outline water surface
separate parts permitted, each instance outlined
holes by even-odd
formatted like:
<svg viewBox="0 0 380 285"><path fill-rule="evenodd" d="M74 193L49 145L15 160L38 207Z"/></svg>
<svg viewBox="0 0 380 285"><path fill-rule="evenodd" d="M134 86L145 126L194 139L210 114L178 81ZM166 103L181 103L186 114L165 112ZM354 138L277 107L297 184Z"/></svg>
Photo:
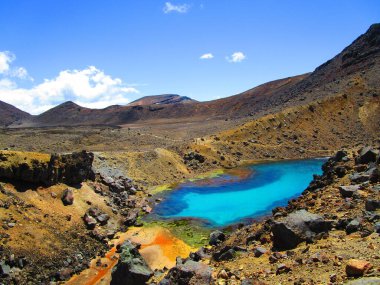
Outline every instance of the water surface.
<svg viewBox="0 0 380 285"><path fill-rule="evenodd" d="M220 177L192 182L187 182L180 185L176 188L165 195L163 201L153 210L157 215L166 218L195 218L200 219L213 226L224 226L238 222L248 218L255 218L269 213L274 207L287 205L287 201L295 197L299 196L312 180L314 174L322 174L321 166L327 160L323 159L307 159L309 160L286 161L253 165L247 168L252 171L250 175L245 175L239 179L234 175L228 174L224 174Z"/></svg>

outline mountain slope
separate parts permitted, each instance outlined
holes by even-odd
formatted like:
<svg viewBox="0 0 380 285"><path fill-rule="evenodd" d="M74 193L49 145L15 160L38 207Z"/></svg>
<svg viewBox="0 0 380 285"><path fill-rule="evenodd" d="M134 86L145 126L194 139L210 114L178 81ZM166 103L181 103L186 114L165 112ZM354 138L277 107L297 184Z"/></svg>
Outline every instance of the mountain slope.
<svg viewBox="0 0 380 285"><path fill-rule="evenodd" d="M0 101L0 127L3 126L7 126L17 121L24 119L30 118L32 116L31 115L7 103Z"/></svg>
<svg viewBox="0 0 380 285"><path fill-rule="evenodd" d="M339 94L353 95L360 89L363 94L378 94L380 89L380 83L378 79L380 72L380 24L373 24L366 33L357 38L353 43L332 59L323 64L310 73L269 82L237 95L221 99L207 102L190 102L182 104L183 100L177 101L178 97L161 97L155 96L142 98L128 106L113 106L100 110L81 108L80 112L77 107L60 110L62 113L58 114L59 109L54 109L54 116L46 116L50 111L35 117L24 120L23 126L85 125L94 125L98 124L115 125L161 119L187 119L201 121L207 119L240 118L250 116L256 118L281 111L285 108L300 106ZM171 102L169 105L164 102Z"/></svg>
<svg viewBox="0 0 380 285"><path fill-rule="evenodd" d="M127 105L129 106L133 106L152 105L164 105L169 104L186 103L197 102L197 101L185 96L182 96L174 94L166 94L162 95L158 95L146 96L132 102Z"/></svg>

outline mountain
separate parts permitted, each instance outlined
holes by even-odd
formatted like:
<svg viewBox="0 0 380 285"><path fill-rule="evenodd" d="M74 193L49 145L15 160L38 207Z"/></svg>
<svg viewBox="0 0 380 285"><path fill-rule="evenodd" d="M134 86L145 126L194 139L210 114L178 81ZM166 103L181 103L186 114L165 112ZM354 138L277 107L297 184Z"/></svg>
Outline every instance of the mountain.
<svg viewBox="0 0 380 285"><path fill-rule="evenodd" d="M110 125L120 125L128 123L161 119L177 119L182 118L201 121L206 119L240 118L250 116L257 118L261 116L278 112L285 108L300 106L332 96L353 94L357 95L371 93L378 94L380 89L380 83L378 79L380 72L380 24L374 24L362 35L335 57L318 67L311 73L296 76L269 82L234 96L207 102L197 102L188 98L177 95L164 95L144 97L126 106L113 106L99 110L83 108L71 102L65 103L37 116L25 118L21 126L85 125L105 124Z"/></svg>
<svg viewBox="0 0 380 285"><path fill-rule="evenodd" d="M132 106L153 105L165 105L169 104L188 103L192 103L197 102L197 101L185 96L182 96L174 94L164 94L162 95L158 95L146 96L132 102L128 104L128 106Z"/></svg>
<svg viewBox="0 0 380 285"><path fill-rule="evenodd" d="M31 116L30 114L23 111L7 103L0 101L0 127L2 126L6 126L24 119L30 118Z"/></svg>

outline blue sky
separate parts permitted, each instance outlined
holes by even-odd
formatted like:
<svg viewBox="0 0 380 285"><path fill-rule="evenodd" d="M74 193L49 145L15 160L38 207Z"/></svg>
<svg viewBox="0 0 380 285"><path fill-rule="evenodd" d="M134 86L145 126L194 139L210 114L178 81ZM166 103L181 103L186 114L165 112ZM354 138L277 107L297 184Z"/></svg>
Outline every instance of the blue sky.
<svg viewBox="0 0 380 285"><path fill-rule="evenodd" d="M99 108L111 104L125 104L142 96L166 93L175 93L203 101L224 97L241 92L268 81L312 71L318 66L338 53L360 35L365 32L372 23L380 22L380 1L348 0L320 1L240 0L194 0L167 1L155 0L0 0L0 99L33 113L39 113L66 100L71 100L86 106Z"/></svg>

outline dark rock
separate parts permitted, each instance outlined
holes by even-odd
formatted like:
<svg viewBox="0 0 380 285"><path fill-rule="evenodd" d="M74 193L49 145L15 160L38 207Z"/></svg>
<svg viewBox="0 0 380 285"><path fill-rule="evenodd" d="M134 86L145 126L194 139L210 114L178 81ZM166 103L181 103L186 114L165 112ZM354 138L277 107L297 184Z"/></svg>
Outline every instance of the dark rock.
<svg viewBox="0 0 380 285"><path fill-rule="evenodd" d="M180 261L175 267L171 269L165 277L159 284L161 285L168 284L172 285L176 284L180 285L193 284L197 284L202 285L211 284L212 279L211 275L213 270L208 266L202 263L191 260L185 260L184 262Z"/></svg>
<svg viewBox="0 0 380 285"><path fill-rule="evenodd" d="M68 268L64 268L60 270L59 270L56 275L56 278L60 281L65 281L69 279L70 279L70 278L73 273L72 269Z"/></svg>
<svg viewBox="0 0 380 285"><path fill-rule="evenodd" d="M10 266L3 261L0 264L0 274L2 277L6 277L10 275L10 270L11 270Z"/></svg>
<svg viewBox="0 0 380 285"><path fill-rule="evenodd" d="M84 181L89 179L94 180L94 173L92 169L92 165L94 157L93 153L84 151L81 152L75 152L71 154L66 154L62 155L54 154L52 155L48 166L49 172L49 180L47 184L52 185L56 184L60 182L70 185L75 185L79 184Z"/></svg>
<svg viewBox="0 0 380 285"><path fill-rule="evenodd" d="M339 191L343 198L348 198L352 197L354 193L356 193L357 190L359 190L360 186L356 185L351 185L347 186L339 186Z"/></svg>
<svg viewBox="0 0 380 285"><path fill-rule="evenodd" d="M131 226L135 224L137 220L138 216L138 211L134 210L130 210L124 220L124 225L127 226Z"/></svg>
<svg viewBox="0 0 380 285"><path fill-rule="evenodd" d="M374 228L375 232L380 234L380 222L377 222L374 226Z"/></svg>
<svg viewBox="0 0 380 285"><path fill-rule="evenodd" d="M112 270L112 276L111 285L130 284L137 285L144 284L153 276L153 272L148 266L138 251L137 247L129 241L125 241L118 249L118 252L120 252L120 257L116 266Z"/></svg>
<svg viewBox="0 0 380 285"><path fill-rule="evenodd" d="M365 205L365 209L368 211L374 211L380 208L380 200L378 200L368 199L367 201L366 199Z"/></svg>
<svg viewBox="0 0 380 285"><path fill-rule="evenodd" d="M229 260L234 258L235 256L235 251L232 247L228 246L224 246L219 250L215 251L212 256L214 260L218 261L225 260Z"/></svg>
<svg viewBox="0 0 380 285"><path fill-rule="evenodd" d="M358 219L355 219L348 223L348 225L346 227L346 233L349 234L356 232L360 229L361 225L361 220L357 218Z"/></svg>
<svg viewBox="0 0 380 285"><path fill-rule="evenodd" d="M356 163L359 164L367 164L371 162L376 162L377 157L379 153L379 151L377 150L375 150L370 147L363 147L359 152L359 154L357 158L356 159Z"/></svg>
<svg viewBox="0 0 380 285"><path fill-rule="evenodd" d="M96 220L101 224L99 225L103 225L107 224L108 220L110 219L109 215L105 214L102 214L98 216L97 215Z"/></svg>
<svg viewBox="0 0 380 285"><path fill-rule="evenodd" d="M60 155L52 154L49 162L44 161L34 160L30 163L25 163L23 157L19 160L24 161L16 165L2 165L0 161L0 177L41 185L50 186L59 183L64 183L70 185L76 185L87 179L94 179L94 174L92 170L93 154L85 151L80 152L75 152L71 154Z"/></svg>
<svg viewBox="0 0 380 285"><path fill-rule="evenodd" d="M346 167L342 166L339 166L335 167L334 171L336 175L340 178L344 177L346 175L347 171Z"/></svg>
<svg viewBox="0 0 380 285"><path fill-rule="evenodd" d="M350 179L352 182L359 183L369 181L370 175L366 173L357 173L357 172L350 175Z"/></svg>
<svg viewBox="0 0 380 285"><path fill-rule="evenodd" d="M97 223L96 219L87 213L86 212L83 218L84 221L87 228L92 230L93 229L94 229Z"/></svg>
<svg viewBox="0 0 380 285"><path fill-rule="evenodd" d="M202 259L206 258L210 258L211 256L207 253L205 252L205 248L203 247L201 247L198 251L190 253L189 258L194 261L200 261Z"/></svg>
<svg viewBox="0 0 380 285"><path fill-rule="evenodd" d="M374 168L371 172L370 170L369 178L370 182L375 183L380 182L380 168L378 167L376 168Z"/></svg>
<svg viewBox="0 0 380 285"><path fill-rule="evenodd" d="M72 190L70 189L65 189L63 192L61 199L63 203L65 206L70 205L72 205L74 201L74 195Z"/></svg>
<svg viewBox="0 0 380 285"><path fill-rule="evenodd" d="M277 265L276 273L277 275L279 274L286 273L291 271L291 268L285 264L282 263Z"/></svg>
<svg viewBox="0 0 380 285"><path fill-rule="evenodd" d="M253 252L255 257L259 257L267 252L268 250L262 247L258 247L254 248Z"/></svg>
<svg viewBox="0 0 380 285"><path fill-rule="evenodd" d="M225 234L222 232L218 230L211 232L209 239L209 244L212 245L216 245L225 240Z"/></svg>
<svg viewBox="0 0 380 285"><path fill-rule="evenodd" d="M304 241L310 242L316 237L318 233L326 232L332 228L332 222L324 220L321 216L307 212L306 210L300 210L290 214L285 218L282 221L278 221L273 224L271 230L273 234L273 246L277 249L283 250L295 248L298 244Z"/></svg>
<svg viewBox="0 0 380 285"><path fill-rule="evenodd" d="M347 156L347 152L343 150L339 150L335 155L333 158L334 161L338 162L342 161L343 158Z"/></svg>

